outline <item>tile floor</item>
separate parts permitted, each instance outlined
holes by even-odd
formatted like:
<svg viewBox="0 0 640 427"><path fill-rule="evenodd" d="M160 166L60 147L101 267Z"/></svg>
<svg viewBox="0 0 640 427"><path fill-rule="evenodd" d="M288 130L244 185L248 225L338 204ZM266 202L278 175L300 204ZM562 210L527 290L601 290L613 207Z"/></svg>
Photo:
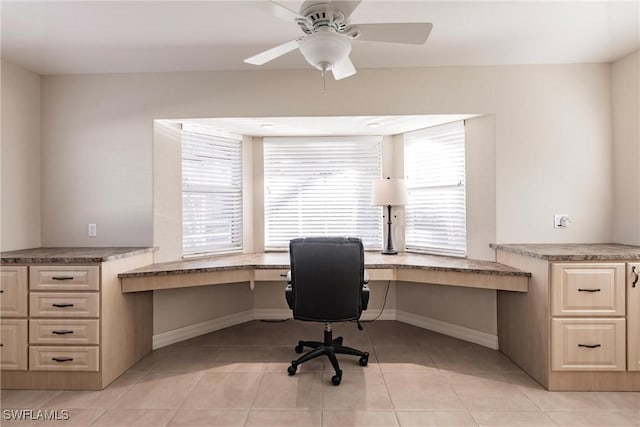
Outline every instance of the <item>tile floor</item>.
<svg viewBox="0 0 640 427"><path fill-rule="evenodd" d="M335 387L329 381L334 372L325 357L300 366L295 376L289 377L285 370L297 355L293 349L298 339L322 339L322 324L291 321L277 323L254 321L205 335L154 351L103 391L95 392L32 390L1 390L1 408L67 409L71 420L54 422L35 421L31 423L2 420L1 425L124 426L517 426L640 426L640 392L547 392L499 352L395 321L379 321L365 324L365 331L358 331L355 324L334 324L334 336L344 335L345 344L370 352L369 366L360 367L355 356L338 356L344 373L341 386Z"/></svg>

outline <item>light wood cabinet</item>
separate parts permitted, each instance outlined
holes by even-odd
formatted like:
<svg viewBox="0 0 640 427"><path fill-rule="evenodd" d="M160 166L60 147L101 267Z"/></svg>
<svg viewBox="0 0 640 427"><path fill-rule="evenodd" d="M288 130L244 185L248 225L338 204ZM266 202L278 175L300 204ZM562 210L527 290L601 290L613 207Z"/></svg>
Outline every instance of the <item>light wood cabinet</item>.
<svg viewBox="0 0 640 427"><path fill-rule="evenodd" d="M0 322L0 368L3 370L27 370L27 319L2 319Z"/></svg>
<svg viewBox="0 0 640 427"><path fill-rule="evenodd" d="M17 317L27 317L27 267L3 267L0 271L0 317L4 318Z"/></svg>
<svg viewBox="0 0 640 427"><path fill-rule="evenodd" d="M640 263L627 263L627 313L627 329L628 333L627 344L628 349L627 356L627 369L630 371L640 371Z"/></svg>
<svg viewBox="0 0 640 427"><path fill-rule="evenodd" d="M640 263L612 256L611 245L606 245L606 261L599 261L597 256L587 255L584 261L579 260L580 255L567 254L567 245L558 245L562 256L548 256L550 245L538 245L541 251L535 254L536 245L510 245L515 247L497 251L498 262L532 273L527 293L498 291L498 334L500 350L532 377L549 390L612 391L640 391L640 284L633 285L635 271L640 273ZM576 245L579 253L583 254L587 245ZM533 247L532 254L527 252Z"/></svg>
<svg viewBox="0 0 640 427"><path fill-rule="evenodd" d="M152 292L123 294L117 274L152 263L152 252L120 255L105 261L70 265L62 263L50 265L34 264L0 266L4 285L9 289L20 288L23 308L19 311L13 297L2 310L2 336L12 337L11 346L2 346L2 387L6 389L60 389L99 390L104 388L131 366L151 351L152 323ZM4 320L7 314L22 313L19 326Z"/></svg>

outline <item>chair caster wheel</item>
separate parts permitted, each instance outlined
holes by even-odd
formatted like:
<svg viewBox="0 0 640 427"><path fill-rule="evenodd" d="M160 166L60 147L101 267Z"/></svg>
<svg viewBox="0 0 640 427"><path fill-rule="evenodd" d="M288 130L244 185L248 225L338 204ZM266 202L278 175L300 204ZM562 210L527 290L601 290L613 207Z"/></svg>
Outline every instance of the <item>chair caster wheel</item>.
<svg viewBox="0 0 640 427"><path fill-rule="evenodd" d="M331 378L332 384L336 386L340 385L341 381L341 375L335 375Z"/></svg>
<svg viewBox="0 0 640 427"><path fill-rule="evenodd" d="M368 362L369 353L365 353L365 356L364 356L359 359L359 362L360 366L367 366Z"/></svg>
<svg viewBox="0 0 640 427"><path fill-rule="evenodd" d="M297 370L297 366L294 364L293 364L287 368L287 371L290 376L296 375L295 374Z"/></svg>
<svg viewBox="0 0 640 427"><path fill-rule="evenodd" d="M303 345L301 344L299 344L294 348L295 352L299 354L303 352Z"/></svg>

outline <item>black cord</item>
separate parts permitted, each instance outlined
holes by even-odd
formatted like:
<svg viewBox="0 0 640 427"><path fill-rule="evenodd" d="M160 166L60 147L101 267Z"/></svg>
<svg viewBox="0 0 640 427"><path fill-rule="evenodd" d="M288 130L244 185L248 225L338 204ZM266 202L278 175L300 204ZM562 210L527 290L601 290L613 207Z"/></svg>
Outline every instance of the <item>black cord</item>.
<svg viewBox="0 0 640 427"><path fill-rule="evenodd" d="M387 300L388 294L390 287L390 283L391 281L389 279L385 293L384 301L383 302L383 306L378 314L374 318L370 320L362 321L362 323L368 323L372 322L376 320L380 317L384 310L385 309Z"/></svg>
<svg viewBox="0 0 640 427"><path fill-rule="evenodd" d="M293 320L293 318L287 318L285 319L260 319L261 322L272 323L276 323L285 322L291 320Z"/></svg>

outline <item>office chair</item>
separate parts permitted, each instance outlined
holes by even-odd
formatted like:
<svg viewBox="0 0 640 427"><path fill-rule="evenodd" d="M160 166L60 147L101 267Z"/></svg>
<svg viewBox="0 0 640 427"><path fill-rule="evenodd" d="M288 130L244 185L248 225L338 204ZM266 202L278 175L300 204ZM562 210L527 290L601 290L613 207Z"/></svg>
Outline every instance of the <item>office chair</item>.
<svg viewBox="0 0 640 427"><path fill-rule="evenodd" d="M313 341L299 341L294 351L301 354L305 346L313 349L292 362L288 369L289 375L295 375L298 365L323 355L328 357L335 371L331 381L336 386L341 383L342 373L335 354L346 354L360 356L359 365L367 366L369 354L343 345L343 336L333 340L331 322L358 321L358 328L362 330L359 320L362 311L367 308L369 296L368 276L364 269L364 251L362 241L357 238L319 237L317 238L299 238L290 241L290 270L287 278L288 284L285 294L288 305L293 311L294 319L306 321L325 322L323 342Z"/></svg>

